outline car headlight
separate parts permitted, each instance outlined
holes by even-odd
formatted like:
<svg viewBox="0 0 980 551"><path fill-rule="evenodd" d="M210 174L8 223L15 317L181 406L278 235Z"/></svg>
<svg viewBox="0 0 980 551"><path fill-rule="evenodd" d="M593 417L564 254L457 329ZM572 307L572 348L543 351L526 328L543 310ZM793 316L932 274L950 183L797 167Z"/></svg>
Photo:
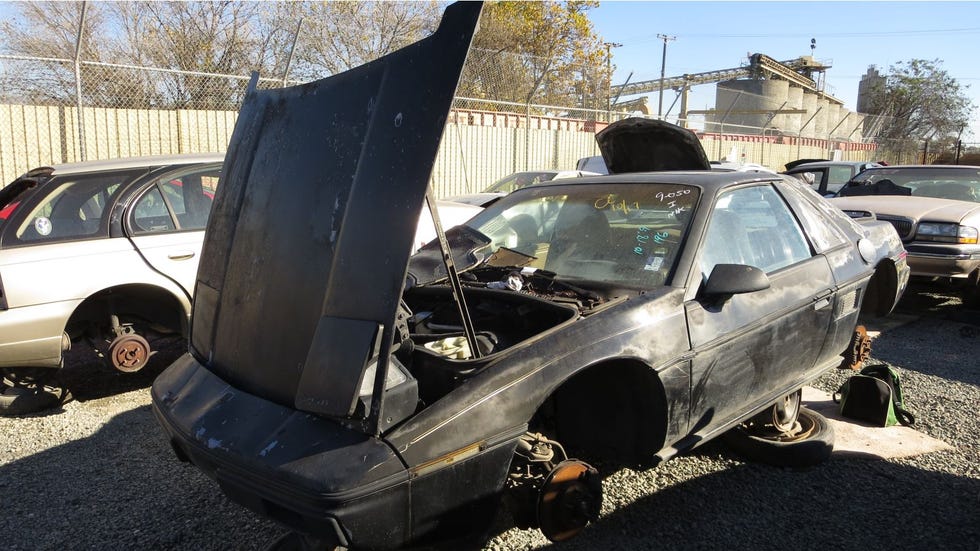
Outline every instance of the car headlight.
<svg viewBox="0 0 980 551"><path fill-rule="evenodd" d="M978 229L976 228L949 223L919 223L916 236L920 240L966 244L978 244Z"/></svg>

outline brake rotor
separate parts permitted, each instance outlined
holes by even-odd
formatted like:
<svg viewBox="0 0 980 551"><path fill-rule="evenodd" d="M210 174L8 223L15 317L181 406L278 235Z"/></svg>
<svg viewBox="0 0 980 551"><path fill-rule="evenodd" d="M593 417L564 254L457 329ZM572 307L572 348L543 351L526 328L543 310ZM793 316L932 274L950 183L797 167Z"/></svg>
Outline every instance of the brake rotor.
<svg viewBox="0 0 980 551"><path fill-rule="evenodd" d="M864 325L858 325L855 330L848 348L844 351L843 358L840 368L843 369L860 370L866 360L870 357L871 349L871 340Z"/></svg>
<svg viewBox="0 0 980 551"><path fill-rule="evenodd" d="M150 355L150 346L146 339L136 333L121 335L115 338L110 345L109 350L109 356L113 366L118 370L122 372L130 373L138 371L145 366Z"/></svg>
<svg viewBox="0 0 980 551"><path fill-rule="evenodd" d="M539 529L552 542L564 541L576 535L591 521L597 520L600 512L602 499L602 489L597 470L584 462L575 459L562 461L550 472L540 490L537 507Z"/></svg>

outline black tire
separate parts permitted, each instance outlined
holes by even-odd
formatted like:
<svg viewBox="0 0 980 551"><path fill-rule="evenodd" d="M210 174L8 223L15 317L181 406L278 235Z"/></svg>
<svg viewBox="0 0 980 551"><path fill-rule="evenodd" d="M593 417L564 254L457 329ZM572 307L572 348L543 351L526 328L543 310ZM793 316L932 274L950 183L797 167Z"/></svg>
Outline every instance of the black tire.
<svg viewBox="0 0 980 551"><path fill-rule="evenodd" d="M973 278L971 278L969 283L962 293L962 301L965 307L971 309L980 309L980 283L973 284Z"/></svg>
<svg viewBox="0 0 980 551"><path fill-rule="evenodd" d="M799 422L802 428L801 436L787 438L773 434L765 434L751 429L744 424L731 429L723 435L723 440L730 449L747 460L764 463L775 466L800 468L813 466L823 462L829 458L833 450L834 436L833 428L824 416L805 407L801 407L799 413Z"/></svg>
<svg viewBox="0 0 980 551"><path fill-rule="evenodd" d="M59 389L43 386L38 387L10 386L3 386L0 395L0 416L9 416L30 414L54 408L62 403L65 393Z"/></svg>

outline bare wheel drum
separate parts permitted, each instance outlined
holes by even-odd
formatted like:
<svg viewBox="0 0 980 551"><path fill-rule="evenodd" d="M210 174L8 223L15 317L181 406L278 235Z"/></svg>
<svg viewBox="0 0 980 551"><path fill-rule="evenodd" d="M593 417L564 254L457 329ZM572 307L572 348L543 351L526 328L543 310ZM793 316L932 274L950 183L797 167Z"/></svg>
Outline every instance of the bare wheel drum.
<svg viewBox="0 0 980 551"><path fill-rule="evenodd" d="M560 462L550 473L540 491L537 506L540 531L551 541L558 542L566 540L576 535L590 522L598 519L602 500L602 489L597 470L582 461L572 459Z"/></svg>
<svg viewBox="0 0 980 551"><path fill-rule="evenodd" d="M802 401L802 388L795 392L784 397L778 401L771 410L772 414L771 422L775 430L781 433L788 433L794 430L796 426Z"/></svg>
<svg viewBox="0 0 980 551"><path fill-rule="evenodd" d="M115 338L110 345L109 350L110 359L114 367L121 372L130 373L138 371L144 367L151 354L150 346L147 340L138 334L133 333L121 335Z"/></svg>
<svg viewBox="0 0 980 551"><path fill-rule="evenodd" d="M871 350L871 340L864 325L858 325L855 330L848 348L843 352L843 360L840 366L841 369L846 369L859 370L870 356Z"/></svg>

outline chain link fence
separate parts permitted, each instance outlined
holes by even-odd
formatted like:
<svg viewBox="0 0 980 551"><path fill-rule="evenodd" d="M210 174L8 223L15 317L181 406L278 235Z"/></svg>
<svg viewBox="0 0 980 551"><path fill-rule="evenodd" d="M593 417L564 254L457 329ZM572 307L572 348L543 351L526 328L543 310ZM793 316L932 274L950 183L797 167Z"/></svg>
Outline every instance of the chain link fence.
<svg viewBox="0 0 980 551"><path fill-rule="evenodd" d="M225 151L250 77L243 75L221 75L62 59L0 56L0 182L6 183L33 167L79 161L149 155ZM521 170L571 170L580 158L599 154L594 136L613 121L630 116L650 116L642 98L623 101L608 96L608 67L566 69L567 81L531 78L540 73L539 59L475 49L468 62L450 114L432 176L436 194L441 197L479 191L500 177ZM835 117L822 117L783 101L748 92L717 92L718 105L714 110L688 111L680 94L665 93L665 119L696 131L710 159L758 163L780 170L786 162L800 158L837 158L845 160L878 160L874 133L881 120L837 109ZM267 78L259 80L259 87L276 87L296 83Z"/></svg>

